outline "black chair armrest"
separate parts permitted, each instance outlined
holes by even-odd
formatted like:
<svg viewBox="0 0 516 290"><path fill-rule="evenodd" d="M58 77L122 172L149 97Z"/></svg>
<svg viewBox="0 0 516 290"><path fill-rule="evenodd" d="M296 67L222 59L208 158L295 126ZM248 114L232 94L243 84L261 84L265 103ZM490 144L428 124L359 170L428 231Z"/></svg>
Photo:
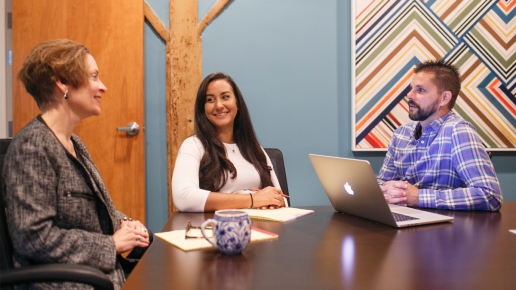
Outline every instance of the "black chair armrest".
<svg viewBox="0 0 516 290"><path fill-rule="evenodd" d="M76 282L90 285L97 289L113 290L114 288L112 283L104 273L98 269L84 265L62 264L50 264L46 265L26 266L27 267L4 270L0 273L0 286L7 286L47 282Z"/></svg>

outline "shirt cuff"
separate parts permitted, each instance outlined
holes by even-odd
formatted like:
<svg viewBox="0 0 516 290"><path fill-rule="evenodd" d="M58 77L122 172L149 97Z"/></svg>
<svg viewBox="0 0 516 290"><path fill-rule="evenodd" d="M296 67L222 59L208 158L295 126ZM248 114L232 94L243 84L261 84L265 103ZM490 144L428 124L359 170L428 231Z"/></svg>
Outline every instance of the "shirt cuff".
<svg viewBox="0 0 516 290"><path fill-rule="evenodd" d="M439 200L439 193L437 190L427 189L419 189L419 206L422 208L437 208L437 200Z"/></svg>

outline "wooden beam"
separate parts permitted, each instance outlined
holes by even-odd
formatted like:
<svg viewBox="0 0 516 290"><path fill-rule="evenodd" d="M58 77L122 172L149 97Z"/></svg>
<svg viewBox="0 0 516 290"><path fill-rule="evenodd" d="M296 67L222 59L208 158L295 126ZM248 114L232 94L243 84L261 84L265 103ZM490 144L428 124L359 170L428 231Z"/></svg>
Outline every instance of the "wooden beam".
<svg viewBox="0 0 516 290"><path fill-rule="evenodd" d="M168 43L170 39L170 32L148 4L145 0L144 2L144 16L149 22L155 30L166 43Z"/></svg>
<svg viewBox="0 0 516 290"><path fill-rule="evenodd" d="M169 0L170 29L167 28L151 8L144 0L144 16L160 36L166 42L166 93L167 115L167 140L168 174L169 214L176 210L173 202L171 181L178 150L185 139L192 135L194 126L194 107L197 91L202 79L202 45L201 34L206 27L226 6L230 0L218 0L203 19L201 23L197 23L197 1Z"/></svg>
<svg viewBox="0 0 516 290"><path fill-rule="evenodd" d="M205 15L201 22L199 23L197 31L198 35L200 36L204 30L215 17L220 14L222 10L226 7L230 0L218 0L212 7L209 12Z"/></svg>
<svg viewBox="0 0 516 290"><path fill-rule="evenodd" d="M167 120L168 140L167 144L168 154L169 214L176 210L173 201L172 195L171 180L178 151L183 141L188 137L192 135L194 126L194 105L197 92L202 77L200 67L197 31L198 24L197 11L197 1L170 0L170 40L167 44L166 51L167 83Z"/></svg>
<svg viewBox="0 0 516 290"><path fill-rule="evenodd" d="M198 47L199 63L198 65L200 69L200 74L202 77L202 39L201 35L204 30L211 22L215 17L217 17L228 4L231 0L218 0L204 17L198 25L197 30L198 38L197 36Z"/></svg>

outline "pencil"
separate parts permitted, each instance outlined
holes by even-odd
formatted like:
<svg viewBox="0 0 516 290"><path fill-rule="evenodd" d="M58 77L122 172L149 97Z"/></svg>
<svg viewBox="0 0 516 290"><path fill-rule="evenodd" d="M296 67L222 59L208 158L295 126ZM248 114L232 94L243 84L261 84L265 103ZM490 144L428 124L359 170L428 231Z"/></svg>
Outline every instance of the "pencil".
<svg viewBox="0 0 516 290"><path fill-rule="evenodd" d="M287 198L289 198L289 196L288 195L280 194L280 196ZM251 189L256 192L261 190L258 189Z"/></svg>

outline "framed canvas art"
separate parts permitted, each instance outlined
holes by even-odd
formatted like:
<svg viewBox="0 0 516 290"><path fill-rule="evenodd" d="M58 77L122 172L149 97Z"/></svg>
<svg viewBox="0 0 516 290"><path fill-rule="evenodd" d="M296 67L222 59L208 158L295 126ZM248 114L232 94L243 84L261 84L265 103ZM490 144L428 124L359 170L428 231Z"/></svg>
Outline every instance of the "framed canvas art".
<svg viewBox="0 0 516 290"><path fill-rule="evenodd" d="M491 151L516 151L516 0L402 0L398 1L376 0L352 0L353 67L352 98L352 148L356 151L385 151L396 128L411 121L408 117L407 96L415 65L430 58L451 62L460 70L462 87L453 110L463 118L473 124L487 149Z"/></svg>

